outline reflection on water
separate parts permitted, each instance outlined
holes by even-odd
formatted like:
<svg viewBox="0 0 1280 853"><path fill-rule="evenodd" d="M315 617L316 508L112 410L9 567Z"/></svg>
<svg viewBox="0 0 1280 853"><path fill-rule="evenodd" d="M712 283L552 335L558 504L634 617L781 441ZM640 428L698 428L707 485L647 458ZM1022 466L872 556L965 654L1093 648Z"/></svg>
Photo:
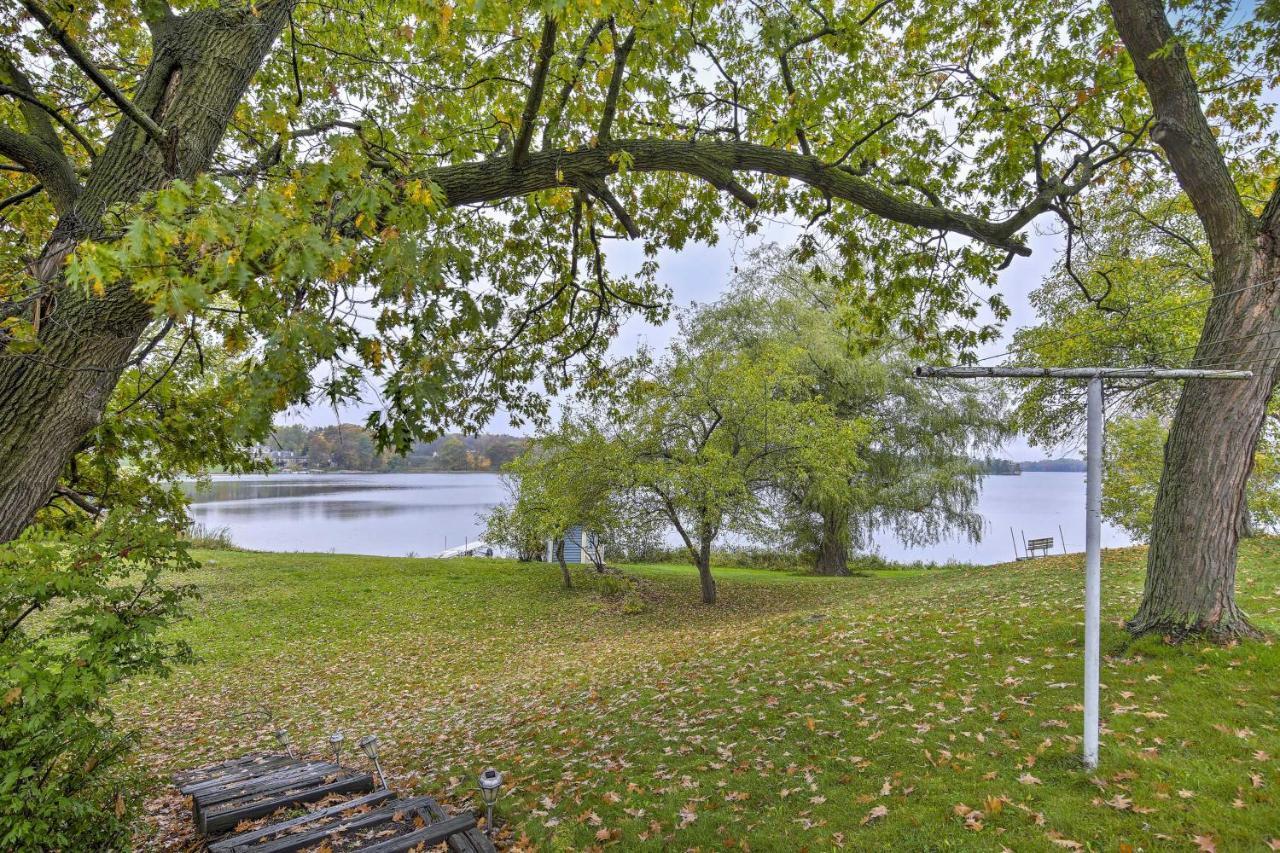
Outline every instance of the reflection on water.
<svg viewBox="0 0 1280 853"><path fill-rule="evenodd" d="M498 475L438 473L408 474L279 474L267 476L216 478L208 488L197 490L189 484L194 520L210 528L228 527L234 543L250 549L277 551L322 551L400 556L411 553L426 556L483 536L482 514L506 498L506 491ZM888 535L877 537L876 550L888 559L994 563L1013 558L1013 539L1042 537L1051 536L1060 547L1063 535L1070 551L1084 549L1084 476L1076 473L1029 473L1018 476L987 476L978 506L987 521L983 542L951 541L909 548ZM1130 544L1123 531L1103 525L1104 548Z"/></svg>
<svg viewBox="0 0 1280 853"><path fill-rule="evenodd" d="M481 516L507 496L498 476L490 474L427 473L423 474L339 474L327 475L279 473L268 476L215 478L210 485L197 490L192 483L186 487L193 500L192 513L196 521L210 528L228 527L235 543L249 549L281 551L325 551L389 555L428 555L482 536Z"/></svg>

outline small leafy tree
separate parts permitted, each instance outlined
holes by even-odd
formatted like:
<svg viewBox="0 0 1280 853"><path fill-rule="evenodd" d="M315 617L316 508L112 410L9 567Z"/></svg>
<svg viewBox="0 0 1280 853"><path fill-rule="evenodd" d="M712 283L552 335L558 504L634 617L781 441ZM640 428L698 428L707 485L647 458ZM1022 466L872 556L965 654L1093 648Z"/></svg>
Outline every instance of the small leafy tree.
<svg viewBox="0 0 1280 853"><path fill-rule="evenodd" d="M534 554L542 542L554 541L554 559L559 563L565 588L571 588L572 580L564 555L564 537L575 526L591 534L597 543L609 537L608 532L618 526L618 506L614 496L613 479L597 466L608 459L603 436L591 429L565 420L557 431L541 436L528 450L505 467L512 498L491 511L487 519L487 536L495 543L514 548L520 554ZM604 553L597 544L593 547L584 547L584 552L600 572L604 570Z"/></svg>

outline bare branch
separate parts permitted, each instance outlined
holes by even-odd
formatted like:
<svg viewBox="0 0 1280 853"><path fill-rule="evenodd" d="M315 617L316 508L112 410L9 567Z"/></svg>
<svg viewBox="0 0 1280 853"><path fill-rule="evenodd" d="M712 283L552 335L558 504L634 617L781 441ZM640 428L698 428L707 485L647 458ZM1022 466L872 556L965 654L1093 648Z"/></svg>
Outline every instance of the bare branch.
<svg viewBox="0 0 1280 853"><path fill-rule="evenodd" d="M783 82L789 98L788 103L794 105L796 95L796 91L793 81L788 58L790 49L781 52L779 59ZM807 156L813 154L804 130L803 126L796 126L796 137L803 154Z"/></svg>
<svg viewBox="0 0 1280 853"><path fill-rule="evenodd" d="M537 117L543 98L547 76L554 53L557 26L554 18L547 14L544 18L537 63L521 117L512 155L514 165L519 167L527 156Z"/></svg>
<svg viewBox="0 0 1280 853"><path fill-rule="evenodd" d="M70 488L62 485L57 485L54 490L54 495L68 499L74 504L81 509L92 516L99 516L103 510L102 507L92 502L89 498Z"/></svg>
<svg viewBox="0 0 1280 853"><path fill-rule="evenodd" d="M20 203L39 194L44 189L42 184L37 184L27 189L9 196L0 200L0 211Z"/></svg>

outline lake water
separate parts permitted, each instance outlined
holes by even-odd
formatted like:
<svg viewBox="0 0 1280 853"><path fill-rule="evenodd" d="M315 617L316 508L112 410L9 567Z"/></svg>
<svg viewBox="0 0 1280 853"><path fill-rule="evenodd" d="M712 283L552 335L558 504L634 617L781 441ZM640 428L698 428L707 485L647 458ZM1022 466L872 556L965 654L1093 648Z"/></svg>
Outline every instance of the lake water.
<svg viewBox="0 0 1280 853"><path fill-rule="evenodd" d="M506 490L499 475L472 473L340 474L279 473L266 476L214 478L211 488L193 493L192 516L207 528L227 528L235 544L252 550L333 552L399 556L428 556L482 537L481 514L506 498ZM987 521L987 531L980 543L957 540L910 548L885 533L876 543L876 551L889 559L993 563L1013 558L1012 527L1021 547L1023 533L1028 539L1052 536L1059 547L1061 526L1068 550L1084 550L1084 475L1075 473L1025 473L1020 476L986 476L978 508ZM1124 531L1103 525L1103 547L1114 547L1131 544Z"/></svg>

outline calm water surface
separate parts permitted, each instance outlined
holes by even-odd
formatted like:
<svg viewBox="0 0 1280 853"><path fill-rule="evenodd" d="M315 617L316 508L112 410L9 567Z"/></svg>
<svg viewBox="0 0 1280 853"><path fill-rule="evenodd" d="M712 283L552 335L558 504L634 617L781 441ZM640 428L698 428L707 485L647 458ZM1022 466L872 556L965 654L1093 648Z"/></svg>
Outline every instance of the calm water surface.
<svg viewBox="0 0 1280 853"><path fill-rule="evenodd" d="M312 474L280 473L266 476L214 478L211 488L194 492L192 511L195 520L210 528L227 527L235 544L254 550L334 552L398 556L409 554L428 556L482 536L483 525L478 516L506 498L506 490L499 475L469 473L375 474ZM1020 476L985 477L979 507L988 524L982 542L952 541L910 548L885 533L875 545L878 552L889 559L990 563L1006 561L1014 556L1009 527L1013 528L1021 549L1021 538L1053 537L1060 546L1060 525L1069 551L1084 550L1084 475L1075 473L1026 473ZM1130 544L1125 532L1104 524L1103 547L1115 547Z"/></svg>

